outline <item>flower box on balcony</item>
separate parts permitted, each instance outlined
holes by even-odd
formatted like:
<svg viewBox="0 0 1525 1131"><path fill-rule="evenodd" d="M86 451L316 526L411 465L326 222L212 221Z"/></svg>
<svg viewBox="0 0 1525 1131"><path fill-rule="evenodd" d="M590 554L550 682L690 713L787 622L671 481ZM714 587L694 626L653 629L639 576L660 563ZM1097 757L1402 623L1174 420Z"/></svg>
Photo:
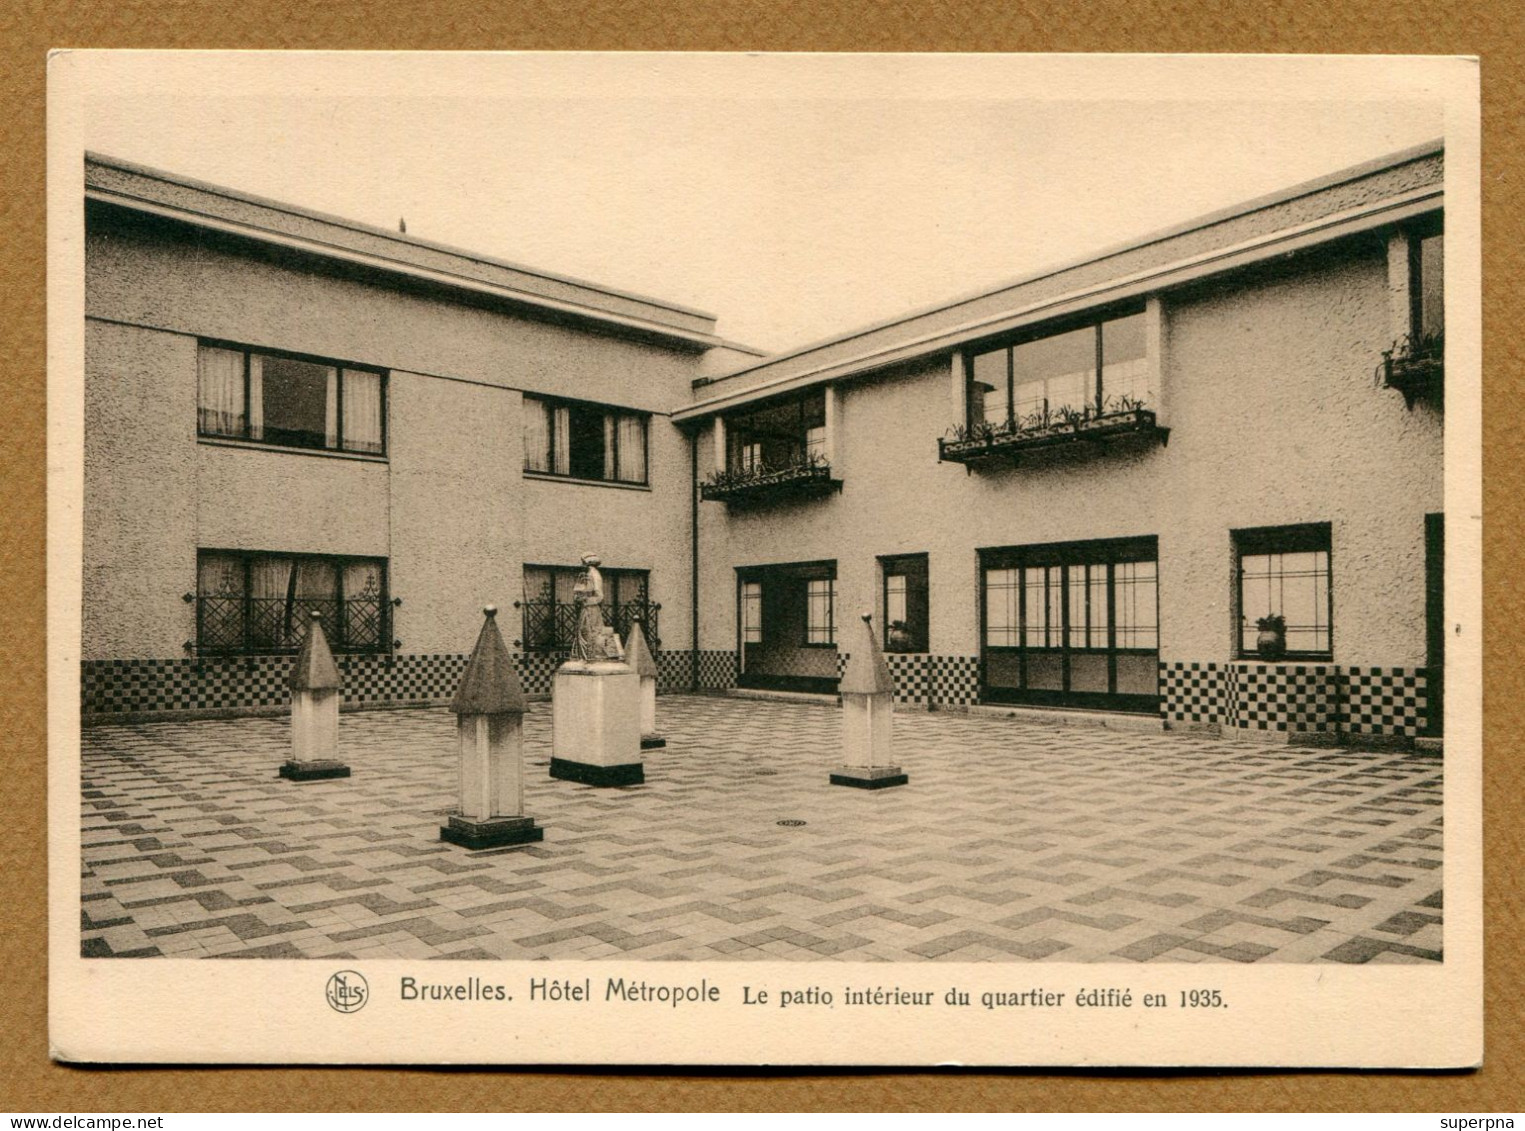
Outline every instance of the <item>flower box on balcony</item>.
<svg viewBox="0 0 1525 1131"><path fill-rule="evenodd" d="M1383 353L1383 360L1379 370L1384 387L1396 389L1404 395L1407 407L1412 409L1416 398L1427 395L1440 395L1443 391L1444 365L1444 344L1442 335L1436 334L1417 339L1405 338Z"/></svg>
<svg viewBox="0 0 1525 1131"><path fill-rule="evenodd" d="M979 426L972 430L958 429L953 437L939 439L939 460L975 466L994 461L1015 461L1022 453L1070 447L1081 444L1101 444L1121 439L1138 437L1168 443L1169 429L1158 425L1155 411L1137 405L1095 413L1088 409L1061 415L1043 414L998 426Z"/></svg>
<svg viewBox="0 0 1525 1131"><path fill-rule="evenodd" d="M762 466L751 469L717 472L700 486L701 498L706 501L719 501L734 505L739 505L818 497L841 489L841 480L832 478L830 466L822 461L811 461L778 467Z"/></svg>

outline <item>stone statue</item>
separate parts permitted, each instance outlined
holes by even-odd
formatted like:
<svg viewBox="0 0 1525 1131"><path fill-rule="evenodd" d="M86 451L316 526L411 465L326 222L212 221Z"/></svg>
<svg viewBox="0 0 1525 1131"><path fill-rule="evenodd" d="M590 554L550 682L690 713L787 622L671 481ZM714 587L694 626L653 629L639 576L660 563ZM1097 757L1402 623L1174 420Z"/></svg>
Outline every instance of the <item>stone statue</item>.
<svg viewBox="0 0 1525 1131"><path fill-rule="evenodd" d="M581 556L585 569L573 590L576 625L569 660L591 663L623 660L623 650L616 633L604 623L602 607L604 598L604 581L598 567L602 562L596 554L588 553Z"/></svg>

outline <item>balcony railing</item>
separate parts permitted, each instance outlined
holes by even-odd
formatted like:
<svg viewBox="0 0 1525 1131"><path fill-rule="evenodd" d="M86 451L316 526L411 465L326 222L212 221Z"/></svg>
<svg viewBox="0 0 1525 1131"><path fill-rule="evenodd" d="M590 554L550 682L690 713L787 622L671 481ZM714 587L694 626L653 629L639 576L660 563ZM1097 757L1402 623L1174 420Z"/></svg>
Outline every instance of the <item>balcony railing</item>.
<svg viewBox="0 0 1525 1131"><path fill-rule="evenodd" d="M1443 332L1416 338L1405 337L1383 353L1383 360L1378 369L1378 376L1384 386L1399 390L1404 396L1408 408L1412 409L1416 398L1429 395L1439 396L1443 393L1444 377L1444 339Z"/></svg>
<svg viewBox="0 0 1525 1131"><path fill-rule="evenodd" d="M516 601L523 615L523 638L518 642L525 651L544 652L569 651L576 634L579 606L574 603L550 600ZM661 604L649 602L628 602L615 605L601 605L604 623L616 631L622 642L628 639L632 624L639 620L649 647L654 652L660 649L659 615Z"/></svg>
<svg viewBox="0 0 1525 1131"><path fill-rule="evenodd" d="M1074 448L1079 445L1100 445L1138 439L1168 443L1169 429L1158 424L1156 413L1132 398L1121 397L1104 403L1100 411L1090 405L1080 409L1046 410L996 425L980 422L970 426L956 426L950 435L939 439L939 460L974 466L996 462L1015 462L1023 453Z"/></svg>
<svg viewBox="0 0 1525 1131"><path fill-rule="evenodd" d="M326 637L334 653L372 653L386 651L390 643L389 605L376 595L343 600L328 598L257 598L238 595L201 595L197 597L197 653L208 655L242 655L295 653L304 640L311 612L317 611Z"/></svg>
<svg viewBox="0 0 1525 1131"><path fill-rule="evenodd" d="M706 501L721 501L734 506L793 499L820 497L842 488L841 480L832 478L830 465L821 457L813 456L793 463L778 466L762 464L716 472L700 486L701 498Z"/></svg>

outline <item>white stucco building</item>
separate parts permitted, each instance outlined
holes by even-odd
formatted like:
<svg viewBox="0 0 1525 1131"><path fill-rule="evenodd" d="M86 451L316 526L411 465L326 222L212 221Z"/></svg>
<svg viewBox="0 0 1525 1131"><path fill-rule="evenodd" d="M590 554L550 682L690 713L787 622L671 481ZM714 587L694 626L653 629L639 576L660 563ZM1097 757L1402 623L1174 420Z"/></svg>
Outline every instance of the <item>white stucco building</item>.
<svg viewBox="0 0 1525 1131"><path fill-rule="evenodd" d="M847 615L872 609L905 704L1123 711L1183 724L1293 736L1438 734L1442 664L1443 152L1437 144L1346 170L1007 285L766 358L716 336L714 317L102 158L87 160L85 539L83 708L88 719L281 708L291 613L311 605L328 616L352 706L439 702L454 689L483 604L513 607L529 691L545 691L563 639L573 565L587 548L601 553L619 617L656 617L663 688L831 691L842 666L836 636Z"/></svg>

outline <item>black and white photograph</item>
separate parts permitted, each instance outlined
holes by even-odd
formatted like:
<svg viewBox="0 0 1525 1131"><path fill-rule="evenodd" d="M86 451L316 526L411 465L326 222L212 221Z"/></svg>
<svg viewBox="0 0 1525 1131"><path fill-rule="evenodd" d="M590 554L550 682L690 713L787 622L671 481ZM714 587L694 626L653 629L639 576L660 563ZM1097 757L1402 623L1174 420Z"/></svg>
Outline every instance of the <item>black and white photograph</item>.
<svg viewBox="0 0 1525 1131"><path fill-rule="evenodd" d="M1475 60L1391 57L424 54L85 51L55 55L50 72L50 766L53 1046L62 1061L1468 1066L1481 1057L1479 112ZM154 1001L206 1001L169 1022Z"/></svg>

